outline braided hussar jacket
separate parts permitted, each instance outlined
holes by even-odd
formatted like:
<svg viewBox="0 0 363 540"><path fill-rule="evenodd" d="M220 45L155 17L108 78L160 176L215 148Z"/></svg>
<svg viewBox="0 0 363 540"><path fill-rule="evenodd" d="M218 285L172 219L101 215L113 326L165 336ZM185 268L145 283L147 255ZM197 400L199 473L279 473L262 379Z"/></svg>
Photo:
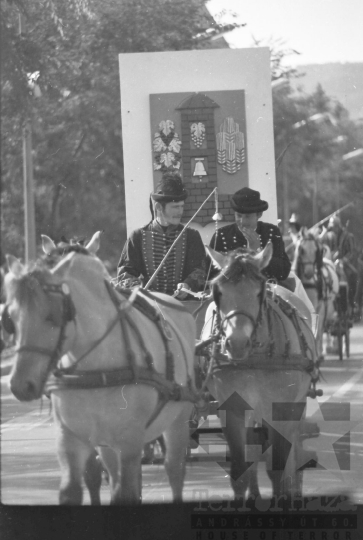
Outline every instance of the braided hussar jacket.
<svg viewBox="0 0 363 540"><path fill-rule="evenodd" d="M291 268L291 264L285 250L284 244L280 230L277 226L260 221L258 221L256 231L260 238L261 247L264 248L270 240L273 246L273 255L269 264L263 271L267 278L281 281L285 280L288 276ZM247 241L243 234L239 229L236 223L232 223L219 229L213 236L210 243L210 247L220 252L225 253L232 251L238 248L247 246Z"/></svg>
<svg viewBox="0 0 363 540"><path fill-rule="evenodd" d="M143 284L147 283L158 267L172 244L183 228L181 224L174 226L162 227L155 219L147 225L132 232L124 246L118 266L118 280L132 279L141 277ZM196 292L203 289L206 277L206 260L205 249L199 232L192 229L185 229L181 237L172 250L149 289L171 295L175 292L178 283L185 283L189 285L192 291Z"/></svg>

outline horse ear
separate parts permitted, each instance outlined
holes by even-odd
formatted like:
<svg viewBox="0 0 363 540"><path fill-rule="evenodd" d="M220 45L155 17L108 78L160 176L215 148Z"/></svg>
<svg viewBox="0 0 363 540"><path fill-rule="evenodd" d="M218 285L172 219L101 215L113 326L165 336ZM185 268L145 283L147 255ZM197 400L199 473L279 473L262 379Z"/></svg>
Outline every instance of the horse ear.
<svg viewBox="0 0 363 540"><path fill-rule="evenodd" d="M56 246L52 239L49 236L45 235L41 235L42 241L42 248L45 254L49 255L53 249L54 250L56 247Z"/></svg>
<svg viewBox="0 0 363 540"><path fill-rule="evenodd" d="M90 241L86 246L86 250L87 248L89 252L95 255L99 249L100 247L100 238L103 232L102 230L97 232L92 236L92 237Z"/></svg>
<svg viewBox="0 0 363 540"><path fill-rule="evenodd" d="M269 241L263 250L259 253L253 257L255 261L257 261L260 271L266 267L269 263L272 257L273 251L273 247L271 242Z"/></svg>
<svg viewBox="0 0 363 540"><path fill-rule="evenodd" d="M225 266L227 259L227 257L208 246L206 244L205 247L207 253L210 257L215 267L219 269L223 268Z"/></svg>
<svg viewBox="0 0 363 540"><path fill-rule="evenodd" d="M23 273L24 269L24 265L15 257L12 255L6 255L6 258L9 271L10 272L16 277L20 277Z"/></svg>

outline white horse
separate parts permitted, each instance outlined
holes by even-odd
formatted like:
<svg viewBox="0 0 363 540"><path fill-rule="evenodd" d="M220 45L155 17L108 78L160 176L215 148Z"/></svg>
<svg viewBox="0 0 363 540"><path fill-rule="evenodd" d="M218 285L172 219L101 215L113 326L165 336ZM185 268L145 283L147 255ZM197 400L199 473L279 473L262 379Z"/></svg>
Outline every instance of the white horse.
<svg viewBox="0 0 363 540"><path fill-rule="evenodd" d="M289 496L301 495L302 475L301 467L306 457L300 443L300 423L303 419L311 380L317 377L315 340L308 320L309 310L298 297L286 290L283 297L268 286L261 271L268 265L272 255L272 245L268 244L258 255L240 249L225 256L207 247L208 252L221 273L212 282L215 302L207 311L207 323L201 338L207 339L217 328L225 354L212 353L213 364L212 375L207 387L218 401L220 410L224 408L226 416L223 428L229 447L231 464L230 470L231 484L236 497L259 496L256 467L260 458L248 457L246 445L259 445L267 461L267 472L271 480L274 496L284 495ZM209 319L215 311L214 324ZM304 313L295 308L295 304L300 306Z"/></svg>
<svg viewBox="0 0 363 540"><path fill-rule="evenodd" d="M163 434L166 446L165 467L169 477L174 500L181 501L189 436L188 422L196 396L194 377L195 321L178 301L162 294L148 294L134 291L131 296L112 288L109 283L109 276L102 262L81 246L74 245L63 251L59 261L51 271L39 261L29 268L12 256L7 256L9 269L5 282L7 328L14 331L16 342L16 355L9 386L20 402L38 399L45 390L51 395L57 441L57 450L61 471L61 480L59 498L61 504L82 504L82 480L88 460L97 447L109 472L112 504L137 503L141 501L141 455L144 444ZM96 237L88 246L95 251Z"/></svg>
<svg viewBox="0 0 363 540"><path fill-rule="evenodd" d="M301 231L300 238L297 244L292 269L300 279L312 304L318 316L318 323L316 335L317 347L319 358L323 359L323 335L327 322L333 319L334 315L334 300L339 291L339 281L335 267L331 260L324 256L324 252L322 246L312 233L303 228Z"/></svg>

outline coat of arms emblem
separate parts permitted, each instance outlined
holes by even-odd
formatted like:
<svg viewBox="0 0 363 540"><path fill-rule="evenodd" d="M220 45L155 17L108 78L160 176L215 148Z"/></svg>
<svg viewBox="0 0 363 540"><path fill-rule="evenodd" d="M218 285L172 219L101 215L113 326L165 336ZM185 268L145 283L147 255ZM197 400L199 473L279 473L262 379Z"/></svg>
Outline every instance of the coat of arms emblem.
<svg viewBox="0 0 363 540"><path fill-rule="evenodd" d="M216 134L217 152L218 163L222 166L223 171L232 174L236 173L240 168L245 159L245 147L244 134L239 129L239 124L235 122L232 117L227 117L220 126L220 131Z"/></svg>
<svg viewBox="0 0 363 540"><path fill-rule="evenodd" d="M159 123L159 131L154 134L153 146L154 152L154 170L159 170L163 172L175 169L179 169L181 165L181 142L178 135L175 131L175 126L173 121L169 120L164 120Z"/></svg>
<svg viewBox="0 0 363 540"><path fill-rule="evenodd" d="M190 126L191 132L191 138L193 142L197 148L201 147L205 138L205 125L201 122L195 122Z"/></svg>

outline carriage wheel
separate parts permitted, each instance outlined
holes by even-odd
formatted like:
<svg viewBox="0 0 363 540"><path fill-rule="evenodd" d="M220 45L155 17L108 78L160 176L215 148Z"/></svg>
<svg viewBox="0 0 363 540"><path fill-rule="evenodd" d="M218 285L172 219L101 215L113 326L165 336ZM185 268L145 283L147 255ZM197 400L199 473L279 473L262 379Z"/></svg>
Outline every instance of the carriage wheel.
<svg viewBox="0 0 363 540"><path fill-rule="evenodd" d="M295 495L298 497L302 497L303 491L303 475L304 471L299 469L296 470L295 487L296 490ZM295 444L295 455L296 463L299 463L299 458L300 454L303 450L302 442L298 440Z"/></svg>
<svg viewBox="0 0 363 540"><path fill-rule="evenodd" d="M346 357L349 358L350 354L350 331L348 318L346 318L345 337L345 345Z"/></svg>
<svg viewBox="0 0 363 540"><path fill-rule="evenodd" d="M340 318L339 319L337 325L337 338L338 348L339 360L342 361L343 359L343 333L342 322Z"/></svg>

